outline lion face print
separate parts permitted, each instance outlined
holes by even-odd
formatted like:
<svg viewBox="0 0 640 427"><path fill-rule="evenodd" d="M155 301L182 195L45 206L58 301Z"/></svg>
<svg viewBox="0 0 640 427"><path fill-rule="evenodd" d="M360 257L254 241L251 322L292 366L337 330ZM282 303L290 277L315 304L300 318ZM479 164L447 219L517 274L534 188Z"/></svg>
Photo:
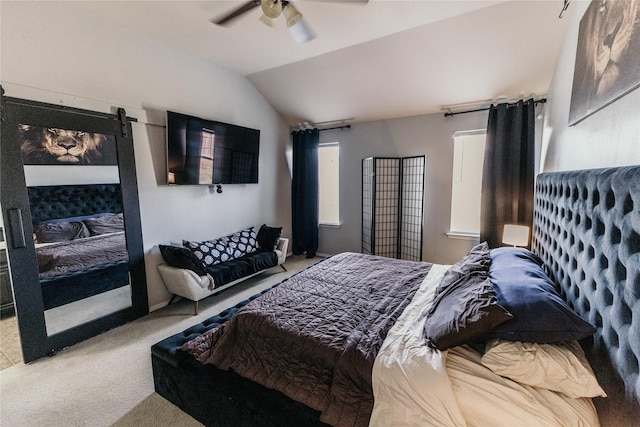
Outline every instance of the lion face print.
<svg viewBox="0 0 640 427"><path fill-rule="evenodd" d="M51 127L47 128L27 125L19 125L19 137L24 164L56 164L67 165L82 164L86 165L97 164L118 164L115 160L115 142L113 137L97 133L56 128Z"/></svg>
<svg viewBox="0 0 640 427"><path fill-rule="evenodd" d="M592 47L594 51L592 55L594 61L593 66L594 74L593 78L596 86L596 93L600 95L611 89L615 84L620 75L619 63L629 47L640 8L640 2L636 0L630 1L618 1L604 0L595 17L594 27L597 35L595 42Z"/></svg>
<svg viewBox="0 0 640 427"><path fill-rule="evenodd" d="M640 0L593 0L580 21L569 118L569 123L574 124L607 105L640 85L638 70L640 66Z"/></svg>

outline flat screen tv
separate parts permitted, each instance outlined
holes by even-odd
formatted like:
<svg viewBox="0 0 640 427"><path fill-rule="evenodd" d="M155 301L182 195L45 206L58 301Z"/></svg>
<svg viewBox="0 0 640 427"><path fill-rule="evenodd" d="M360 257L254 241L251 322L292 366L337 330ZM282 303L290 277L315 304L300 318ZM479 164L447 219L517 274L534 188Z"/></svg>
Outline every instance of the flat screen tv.
<svg viewBox="0 0 640 427"><path fill-rule="evenodd" d="M249 184L258 182L258 167L260 130L199 118L174 112L167 111L167 168L169 185L205 185L228 184Z"/></svg>

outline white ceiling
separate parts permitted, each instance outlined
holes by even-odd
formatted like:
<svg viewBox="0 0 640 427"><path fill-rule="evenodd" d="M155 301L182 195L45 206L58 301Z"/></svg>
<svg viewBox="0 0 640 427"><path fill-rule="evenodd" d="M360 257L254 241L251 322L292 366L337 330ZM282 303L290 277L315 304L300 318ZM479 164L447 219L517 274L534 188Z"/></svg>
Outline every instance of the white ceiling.
<svg viewBox="0 0 640 427"><path fill-rule="evenodd" d="M288 32L281 16L275 30L259 22L260 9L256 8L224 27L208 22L241 5L244 1L94 1L76 2L80 7L109 21L207 59L245 75L292 126L305 122L319 124L344 121L357 122L438 112L443 106L488 100L546 94L554 72L569 17L558 19L562 0L523 1L519 0L484 1L440 0L370 0L367 4L345 1L291 0L318 37L308 43L297 44Z"/></svg>

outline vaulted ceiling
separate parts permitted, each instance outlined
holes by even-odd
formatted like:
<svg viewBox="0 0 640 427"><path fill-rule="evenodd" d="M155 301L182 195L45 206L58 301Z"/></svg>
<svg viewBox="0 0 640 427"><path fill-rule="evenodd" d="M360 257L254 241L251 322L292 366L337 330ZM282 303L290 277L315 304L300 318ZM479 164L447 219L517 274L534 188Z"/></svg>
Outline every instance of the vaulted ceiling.
<svg viewBox="0 0 640 427"><path fill-rule="evenodd" d="M240 6L244 1L214 1L78 1L75 6L109 21L244 74L292 127L304 121L317 124L346 121L356 122L439 112L445 106L481 101L546 94L554 72L569 18L558 19L563 2L559 0L522 1L514 0L485 1L439 0L371 0L367 1L291 0L317 37L304 44L295 43L281 16L275 29L258 22L261 12L259 6L231 22L229 26L218 26L209 22Z"/></svg>

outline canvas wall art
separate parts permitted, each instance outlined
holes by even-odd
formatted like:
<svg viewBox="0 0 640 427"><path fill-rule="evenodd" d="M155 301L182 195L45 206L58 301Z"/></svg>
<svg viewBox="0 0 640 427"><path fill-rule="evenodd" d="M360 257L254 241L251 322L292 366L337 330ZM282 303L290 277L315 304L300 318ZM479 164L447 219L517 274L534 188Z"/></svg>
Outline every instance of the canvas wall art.
<svg viewBox="0 0 640 427"><path fill-rule="evenodd" d="M18 134L24 165L118 165L115 137L111 135L105 135L98 133L47 127L35 126L20 124Z"/></svg>
<svg viewBox="0 0 640 427"><path fill-rule="evenodd" d="M640 0L593 0L580 22L569 118L569 124L574 125L582 120L640 86Z"/></svg>

